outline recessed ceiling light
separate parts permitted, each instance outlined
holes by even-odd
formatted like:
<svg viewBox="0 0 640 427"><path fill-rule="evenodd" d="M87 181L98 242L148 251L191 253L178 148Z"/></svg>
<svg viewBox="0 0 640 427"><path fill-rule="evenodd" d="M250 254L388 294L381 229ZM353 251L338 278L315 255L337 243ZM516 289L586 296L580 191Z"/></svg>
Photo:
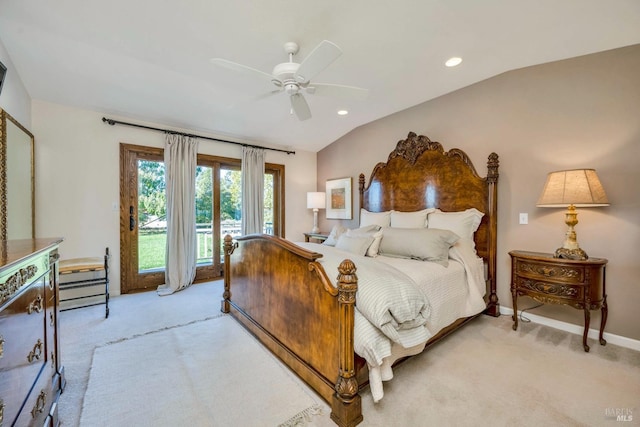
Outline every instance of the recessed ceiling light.
<svg viewBox="0 0 640 427"><path fill-rule="evenodd" d="M454 67L458 65L462 62L462 58L458 57L450 57L445 63L446 66L449 67Z"/></svg>
<svg viewBox="0 0 640 427"><path fill-rule="evenodd" d="M337 113L339 115L344 116L348 114L349 112L346 110L338 110Z"/></svg>

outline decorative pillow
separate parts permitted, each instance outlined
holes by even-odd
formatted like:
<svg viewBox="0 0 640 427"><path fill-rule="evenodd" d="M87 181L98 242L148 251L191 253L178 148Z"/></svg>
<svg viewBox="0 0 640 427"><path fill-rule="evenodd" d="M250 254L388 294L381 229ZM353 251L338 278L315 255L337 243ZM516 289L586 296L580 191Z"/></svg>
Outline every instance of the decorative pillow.
<svg viewBox="0 0 640 427"><path fill-rule="evenodd" d="M355 236L350 236L346 234L339 235L335 248L354 253L358 255L364 256L372 243L374 239L372 236L365 235Z"/></svg>
<svg viewBox="0 0 640 427"><path fill-rule="evenodd" d="M343 226L338 224L333 227L329 235L322 244L330 246L335 246L338 238L341 234L345 233L348 229L347 228Z"/></svg>
<svg viewBox="0 0 640 427"><path fill-rule="evenodd" d="M464 211L456 212L443 212L438 209L433 212L428 214L428 228L451 230L452 231L462 238L474 240L474 234L477 230L484 215L485 214L474 208L471 208Z"/></svg>
<svg viewBox="0 0 640 427"><path fill-rule="evenodd" d="M362 227L375 224L381 227L390 227L390 219L391 211L381 212L370 212L364 209L361 209L360 214L360 227Z"/></svg>
<svg viewBox="0 0 640 427"><path fill-rule="evenodd" d="M374 238L366 253L366 256L373 257L378 256L379 246L383 236L383 233L379 226L375 225L371 225L356 229L352 229L347 231L346 235L354 237L365 236L369 236Z"/></svg>
<svg viewBox="0 0 640 427"><path fill-rule="evenodd" d="M429 228L416 228L412 229L394 228L387 228L383 230L383 237L380 245L379 254L386 256L404 258L435 262L447 267L449 250L453 244L461 238L451 231Z"/></svg>
<svg viewBox="0 0 640 427"><path fill-rule="evenodd" d="M418 228L427 227L427 215L431 212L433 212L436 210L432 208L429 208L414 212L409 212L391 211L390 220L390 226L393 228Z"/></svg>

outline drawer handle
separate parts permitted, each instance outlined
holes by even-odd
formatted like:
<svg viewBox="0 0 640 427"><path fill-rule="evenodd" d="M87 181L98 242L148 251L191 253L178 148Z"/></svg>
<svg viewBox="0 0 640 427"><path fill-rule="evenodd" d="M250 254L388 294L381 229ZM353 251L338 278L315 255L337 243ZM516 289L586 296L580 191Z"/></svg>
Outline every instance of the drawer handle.
<svg viewBox="0 0 640 427"><path fill-rule="evenodd" d="M43 308L42 304L43 300L41 295L38 295L29 305L27 309L27 313L30 315L31 314L35 311L36 313L40 313L41 312Z"/></svg>
<svg viewBox="0 0 640 427"><path fill-rule="evenodd" d="M31 351L27 357L28 362L31 363L35 360L40 360L40 359L42 355L42 350L43 344L42 342L39 338L32 351Z"/></svg>
<svg viewBox="0 0 640 427"><path fill-rule="evenodd" d="M36 418L39 414L43 413L46 405L46 394L43 389L41 391L34 406L31 411L32 418Z"/></svg>
<svg viewBox="0 0 640 427"><path fill-rule="evenodd" d="M55 252L51 252L49 255L49 263L52 264L58 261L60 257L57 251Z"/></svg>
<svg viewBox="0 0 640 427"><path fill-rule="evenodd" d="M3 336L0 335L0 358L4 357L3 356L4 350L4 345L5 341L3 337ZM0 424L1 426L1 422Z"/></svg>

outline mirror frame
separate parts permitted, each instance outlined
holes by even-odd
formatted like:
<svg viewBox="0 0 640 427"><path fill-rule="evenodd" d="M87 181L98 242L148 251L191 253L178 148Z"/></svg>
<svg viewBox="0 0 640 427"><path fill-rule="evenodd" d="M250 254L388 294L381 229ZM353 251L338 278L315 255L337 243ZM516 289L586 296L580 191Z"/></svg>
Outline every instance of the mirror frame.
<svg viewBox="0 0 640 427"><path fill-rule="evenodd" d="M30 146L31 192L31 231L32 229L31 238L35 238L35 173L34 150L35 140L34 135L14 118L4 110L0 108L0 240L7 240L7 164L7 121L10 121L28 136L30 140Z"/></svg>

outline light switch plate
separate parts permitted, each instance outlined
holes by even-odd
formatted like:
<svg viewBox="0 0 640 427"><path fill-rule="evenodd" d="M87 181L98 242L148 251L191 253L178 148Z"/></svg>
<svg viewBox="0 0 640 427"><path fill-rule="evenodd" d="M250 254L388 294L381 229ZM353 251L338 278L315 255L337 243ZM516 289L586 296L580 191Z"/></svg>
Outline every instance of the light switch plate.
<svg viewBox="0 0 640 427"><path fill-rule="evenodd" d="M519 224L528 224L528 213L520 213L519 216Z"/></svg>

